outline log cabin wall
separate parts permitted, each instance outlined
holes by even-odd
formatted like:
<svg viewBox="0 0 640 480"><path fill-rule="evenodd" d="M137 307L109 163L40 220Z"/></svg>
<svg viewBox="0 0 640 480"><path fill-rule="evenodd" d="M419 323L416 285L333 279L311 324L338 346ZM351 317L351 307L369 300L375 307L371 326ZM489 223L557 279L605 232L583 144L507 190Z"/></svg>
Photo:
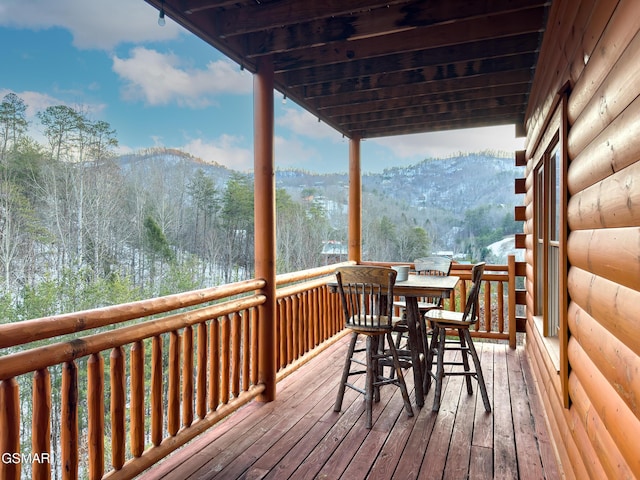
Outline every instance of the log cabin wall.
<svg viewBox="0 0 640 480"><path fill-rule="evenodd" d="M526 153L525 236L527 271L527 325L526 348L566 478L640 478L640 214L640 3L636 0L555 0L552 5L531 93L526 123L527 141ZM547 287L540 287L537 252L536 209L536 173L548 152L547 147L558 129L567 171L562 173L561 190L566 193L566 206L559 215L566 238L561 249L560 261L568 273L559 280L560 304L566 298L565 307L560 309L560 333L557 338L547 338L535 313L539 313L539 296L551 295ZM561 139L563 127L567 138Z"/></svg>

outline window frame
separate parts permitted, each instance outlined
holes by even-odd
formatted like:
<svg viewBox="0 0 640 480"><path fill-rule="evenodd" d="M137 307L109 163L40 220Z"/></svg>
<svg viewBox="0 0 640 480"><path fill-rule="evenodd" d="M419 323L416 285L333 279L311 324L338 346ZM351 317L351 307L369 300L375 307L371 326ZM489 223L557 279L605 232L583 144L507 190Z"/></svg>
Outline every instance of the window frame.
<svg viewBox="0 0 640 480"><path fill-rule="evenodd" d="M567 280L568 270L567 244L568 234L567 206L568 202L567 176L568 166L567 139L567 96L566 91L558 97L553 113L537 146L532 172L533 178L533 301L533 318L548 352L560 376L562 402L565 407L569 407L568 382L569 368L567 351L569 334L567 314L569 301ZM551 272L553 266L552 249L557 249L557 271ZM551 308L557 309L557 323L553 323L549 313ZM547 281L552 272L558 285L554 288L553 282Z"/></svg>

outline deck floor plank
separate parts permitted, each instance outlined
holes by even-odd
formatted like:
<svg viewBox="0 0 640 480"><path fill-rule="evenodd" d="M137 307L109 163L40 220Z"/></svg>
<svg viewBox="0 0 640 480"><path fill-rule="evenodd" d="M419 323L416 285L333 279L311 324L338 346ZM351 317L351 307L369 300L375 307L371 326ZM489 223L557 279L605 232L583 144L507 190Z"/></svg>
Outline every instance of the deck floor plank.
<svg viewBox="0 0 640 480"><path fill-rule="evenodd" d="M510 388L515 387L509 383L506 351L508 347L501 344L498 348L501 352L494 357L494 402L493 406L494 436L493 442L494 456L494 468L495 476L499 478L518 478L518 468L516 454ZM507 388L501 388L497 386L504 386Z"/></svg>
<svg viewBox="0 0 640 480"><path fill-rule="evenodd" d="M469 470L469 465L473 436L473 425L477 403L476 398L481 396L469 396L463 381L463 385L461 389L455 417L455 421L451 438L451 444L444 468L444 474L443 478L446 480L456 480L466 477ZM481 343L477 348L479 356L481 354ZM477 384L473 384L474 392L477 388Z"/></svg>
<svg viewBox="0 0 640 480"><path fill-rule="evenodd" d="M276 401L264 404L252 402L139 477L146 480L210 480L325 479L366 480L469 478L546 478L552 480L560 477L540 403L533 395L535 390L522 348L511 350L504 344L476 342L493 411L486 413L475 381L473 395L467 395L463 377L445 377L441 408L437 413L432 412L433 388L428 392L423 409L415 407L412 376L410 371L405 375L415 416L408 417L398 388L386 386L381 389L381 402L374 404L372 430L364 428L364 397L347 388L341 412L333 412L333 406L349 337L347 336L279 383ZM362 374L356 381L362 386L365 378Z"/></svg>
<svg viewBox="0 0 640 480"><path fill-rule="evenodd" d="M535 437L535 427L534 420L531 415L531 408L529 404L524 377L517 352L513 351L507 351L507 362L512 395L512 407L514 431L518 462L519 475L522 480L533 480L544 478L542 462Z"/></svg>

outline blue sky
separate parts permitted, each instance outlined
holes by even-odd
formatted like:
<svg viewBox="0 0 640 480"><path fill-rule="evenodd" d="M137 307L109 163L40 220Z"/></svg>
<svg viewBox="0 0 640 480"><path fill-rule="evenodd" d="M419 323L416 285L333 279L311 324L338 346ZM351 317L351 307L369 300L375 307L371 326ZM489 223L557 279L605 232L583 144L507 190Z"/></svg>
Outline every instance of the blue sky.
<svg viewBox="0 0 640 480"><path fill-rule="evenodd" d="M182 149L207 161L214 161L237 170L249 171L253 164L252 76L215 50L168 19L164 28L157 25L157 11L141 0L0 0L0 98L13 91L27 103L33 137L38 138L39 130L35 113L49 106L62 104L81 109L92 119L107 121L116 131L122 153L158 146ZM523 139L514 139L514 126L488 128L364 140L361 149L363 172L379 172L388 167L416 164L425 158L491 149L510 152L523 147ZM276 130L275 149L277 169L296 168L322 173L346 171L348 167L348 140L288 100L283 104L281 95L275 94Z"/></svg>

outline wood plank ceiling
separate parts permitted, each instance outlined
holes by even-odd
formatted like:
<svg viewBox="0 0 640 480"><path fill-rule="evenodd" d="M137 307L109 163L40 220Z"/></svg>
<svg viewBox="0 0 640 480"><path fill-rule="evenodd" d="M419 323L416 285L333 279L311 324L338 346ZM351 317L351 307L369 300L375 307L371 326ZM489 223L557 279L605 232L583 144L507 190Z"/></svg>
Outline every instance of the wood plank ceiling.
<svg viewBox="0 0 640 480"><path fill-rule="evenodd" d="M260 57L271 56L274 64L276 89L346 136L366 138L462 128L507 124L523 125L538 52L545 27L550 0L447 0L425 1L325 0L145 0L174 20L250 71L255 73Z"/></svg>

